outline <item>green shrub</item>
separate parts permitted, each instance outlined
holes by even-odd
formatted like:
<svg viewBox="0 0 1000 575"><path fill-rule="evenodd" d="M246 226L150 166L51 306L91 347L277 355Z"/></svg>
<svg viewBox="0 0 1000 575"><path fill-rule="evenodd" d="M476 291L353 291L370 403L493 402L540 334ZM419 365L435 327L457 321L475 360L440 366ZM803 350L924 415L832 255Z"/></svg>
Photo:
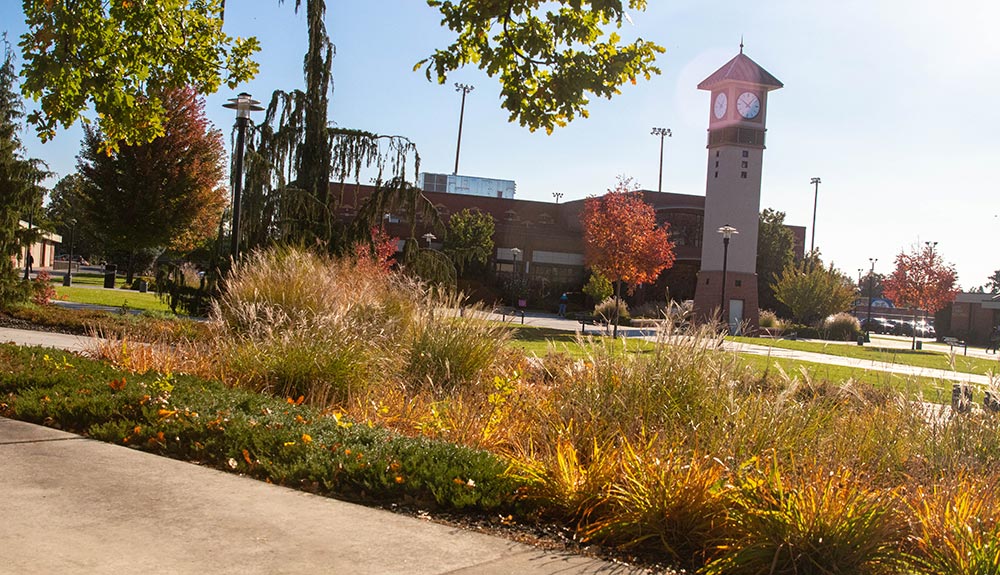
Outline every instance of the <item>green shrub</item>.
<svg viewBox="0 0 1000 575"><path fill-rule="evenodd" d="M32 287L30 283L22 280L17 272L9 267L0 262L0 310L5 310L13 306L27 302L32 293Z"/></svg>
<svg viewBox="0 0 1000 575"><path fill-rule="evenodd" d="M847 313L839 313L826 317L823 322L821 331L825 339L837 341L849 341L856 340L861 333L859 321L853 316Z"/></svg>
<svg viewBox="0 0 1000 575"><path fill-rule="evenodd" d="M152 373L137 375L115 371L102 364L63 352L0 345L0 360L8 368L0 372L0 415L52 426L160 454L194 460L280 484L357 500L406 503L427 507L492 509L511 504L518 484L505 475L506 462L487 452L420 438L401 437L380 428L357 424L294 401L266 396L211 381Z"/></svg>
<svg viewBox="0 0 1000 575"><path fill-rule="evenodd" d="M593 301L601 302L614 294L612 283L603 275L596 271L592 271L584 288L582 289L583 293L591 297Z"/></svg>
<svg viewBox="0 0 1000 575"><path fill-rule="evenodd" d="M627 322L630 318L629 310L625 301L613 297L609 297L596 306L594 310L594 315L600 317L609 322L613 322L615 318L615 310L617 305L618 319L622 322Z"/></svg>
<svg viewBox="0 0 1000 575"><path fill-rule="evenodd" d="M407 362L403 369L403 376L406 382L418 388L427 385L440 392L449 392L478 382L483 374L492 375L493 368L502 354L511 332L503 325L486 322L477 308L467 309L463 318L445 316L441 318L442 313L431 297L420 313L415 314L408 346Z"/></svg>
<svg viewBox="0 0 1000 575"><path fill-rule="evenodd" d="M764 328L777 328L781 327L781 323L776 313L770 310L761 310L759 317L759 327Z"/></svg>

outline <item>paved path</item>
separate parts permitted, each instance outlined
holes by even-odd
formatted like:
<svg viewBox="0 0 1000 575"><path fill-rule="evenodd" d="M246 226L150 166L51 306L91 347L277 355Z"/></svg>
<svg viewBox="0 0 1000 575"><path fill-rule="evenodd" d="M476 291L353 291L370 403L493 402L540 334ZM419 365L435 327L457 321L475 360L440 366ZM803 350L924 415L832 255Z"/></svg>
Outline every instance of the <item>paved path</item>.
<svg viewBox="0 0 1000 575"><path fill-rule="evenodd" d="M925 368L895 364L890 361L878 361L841 357L828 354L800 351L739 342L725 341L722 348L730 351L854 368L861 370L869 370L985 385L992 384L989 376L963 373L946 370ZM524 319L524 325L571 331L579 331L582 325L576 320L565 319L554 315L527 312ZM913 344L910 338L873 335L871 345L892 349L909 350ZM656 333L654 329L625 327L619 326L619 336L656 340ZM986 353L984 349L970 347L966 354L970 356L998 360L996 373L1000 374L1000 356ZM917 338L927 350L949 352L949 346L925 339ZM603 333L602 327L586 326L587 333ZM830 345L857 345L856 342L821 342ZM507 316L507 320L519 325L522 318ZM960 356L964 351L957 347L954 352ZM495 314L491 318L499 320L503 317Z"/></svg>
<svg viewBox="0 0 1000 575"><path fill-rule="evenodd" d="M494 537L314 495L21 422L0 418L0 491L3 495L3 517L0 521L0 573L5 574L247 574L349 574L452 575L633 574L640 570L583 557L546 551Z"/></svg>

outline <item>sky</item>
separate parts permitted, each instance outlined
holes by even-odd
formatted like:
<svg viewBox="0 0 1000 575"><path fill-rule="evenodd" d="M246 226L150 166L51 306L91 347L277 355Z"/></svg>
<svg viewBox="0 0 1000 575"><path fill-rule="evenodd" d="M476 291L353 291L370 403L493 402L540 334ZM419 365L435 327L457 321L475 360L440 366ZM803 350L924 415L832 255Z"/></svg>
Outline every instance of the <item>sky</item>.
<svg viewBox="0 0 1000 575"><path fill-rule="evenodd" d="M667 49L656 61L663 74L624 88L613 100L592 99L589 119L579 119L549 135L512 124L500 106L498 81L473 68L459 70L442 86L413 71L414 64L452 41L452 34L440 26L440 14L421 0L327 0L327 26L336 50L330 117L338 126L407 137L418 145L422 171L453 172L461 95L454 90L455 81L476 86L466 101L459 174L516 180L518 199L552 201L555 191L566 201L603 193L622 175L633 177L644 189L657 189L659 138L650 134L652 127L670 128L674 135L665 141L663 191L697 195L705 193L710 96L695 86L738 53L742 37L746 54L785 84L769 95L761 206L785 212L787 224L806 226L807 250L813 229L814 177L820 177L814 241L823 258L852 277L872 266L879 273L891 273L896 255L933 241L945 261L955 265L962 288L980 287L1000 264L1000 200L994 171L1000 164L1000 49L993 26L1000 18L1000 3L984 0L961 0L951 3L930 0L762 1L651 0L645 12L633 12L621 35L654 41ZM225 31L232 36L256 36L261 40L260 72L252 82L207 97L208 117L228 135L234 113L221 105L243 90L266 103L273 91L302 88L307 23L291 1L241 0L227 2ZM43 145L27 129L23 135L28 156L44 159L59 177L74 172L82 131L75 125ZM14 42L25 30L19 1L0 1L0 25Z"/></svg>

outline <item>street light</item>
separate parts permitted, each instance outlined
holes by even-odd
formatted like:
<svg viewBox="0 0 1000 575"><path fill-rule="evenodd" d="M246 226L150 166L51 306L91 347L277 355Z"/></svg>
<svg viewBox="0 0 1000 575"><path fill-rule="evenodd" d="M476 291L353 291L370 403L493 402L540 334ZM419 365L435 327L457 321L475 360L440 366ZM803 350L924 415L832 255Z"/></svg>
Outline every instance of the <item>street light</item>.
<svg viewBox="0 0 1000 575"><path fill-rule="evenodd" d="M237 141L236 141L232 213L231 250L233 261L238 260L239 254L241 206L241 198L243 183L243 165L246 131L252 111L260 111L264 110L259 101L253 99L250 94L243 92L235 98L231 98L223 107L236 110Z"/></svg>
<svg viewBox="0 0 1000 575"><path fill-rule="evenodd" d="M436 239L437 239L435 235L433 233L429 232L425 234L421 237L427 242L427 248L431 250L431 242Z"/></svg>
<svg viewBox="0 0 1000 575"><path fill-rule="evenodd" d="M466 96L469 93L474 90L474 86L457 83L455 85L456 91L462 92L460 119L458 135L454 173L456 175L458 174L460 149L463 123L464 119L464 107Z"/></svg>
<svg viewBox="0 0 1000 575"><path fill-rule="evenodd" d="M560 200L564 195L562 192L553 192L552 194L555 199L555 203L558 204Z"/></svg>
<svg viewBox="0 0 1000 575"><path fill-rule="evenodd" d="M63 286L72 286L72 269L74 258L75 229L77 224L76 219L71 219L66 223L70 223L70 245L67 272L63 280Z"/></svg>
<svg viewBox="0 0 1000 575"><path fill-rule="evenodd" d="M660 146L659 169L658 192L662 192L663 159L664 145L664 137L672 137L672 131L668 128L653 127L650 135L659 136L660 138Z"/></svg>
<svg viewBox="0 0 1000 575"><path fill-rule="evenodd" d="M727 224L717 230L723 237L723 242L724 250L722 283L720 307L721 313L727 327L729 322L727 311L725 292L726 289L727 275L728 251L730 240L733 234L739 234L738 230Z"/></svg>
<svg viewBox="0 0 1000 575"><path fill-rule="evenodd" d="M878 259L876 258L869 258L871 265L869 276L868 297L868 309L865 330L865 340L866 342L870 341L870 336L871 316L872 310L873 288L874 266Z"/></svg>
<svg viewBox="0 0 1000 575"><path fill-rule="evenodd" d="M812 226L811 241L810 253L813 253L815 248L815 238L816 216L818 200L818 187L822 180L818 177L813 177L809 182L815 186L814 199L814 209Z"/></svg>

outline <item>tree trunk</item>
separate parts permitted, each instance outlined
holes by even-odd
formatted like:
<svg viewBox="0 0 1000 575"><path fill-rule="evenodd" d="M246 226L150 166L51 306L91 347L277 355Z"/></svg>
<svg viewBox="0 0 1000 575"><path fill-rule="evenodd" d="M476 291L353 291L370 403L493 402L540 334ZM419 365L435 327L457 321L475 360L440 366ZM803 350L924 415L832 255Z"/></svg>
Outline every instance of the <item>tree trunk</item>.
<svg viewBox="0 0 1000 575"><path fill-rule="evenodd" d="M127 261L126 272L126 285L131 286L134 276L134 257L135 251L130 249Z"/></svg>
<svg viewBox="0 0 1000 575"><path fill-rule="evenodd" d="M618 280L616 287L615 301L614 320L613 337L617 338L618 329L619 321L619 316L620 302L621 280Z"/></svg>

